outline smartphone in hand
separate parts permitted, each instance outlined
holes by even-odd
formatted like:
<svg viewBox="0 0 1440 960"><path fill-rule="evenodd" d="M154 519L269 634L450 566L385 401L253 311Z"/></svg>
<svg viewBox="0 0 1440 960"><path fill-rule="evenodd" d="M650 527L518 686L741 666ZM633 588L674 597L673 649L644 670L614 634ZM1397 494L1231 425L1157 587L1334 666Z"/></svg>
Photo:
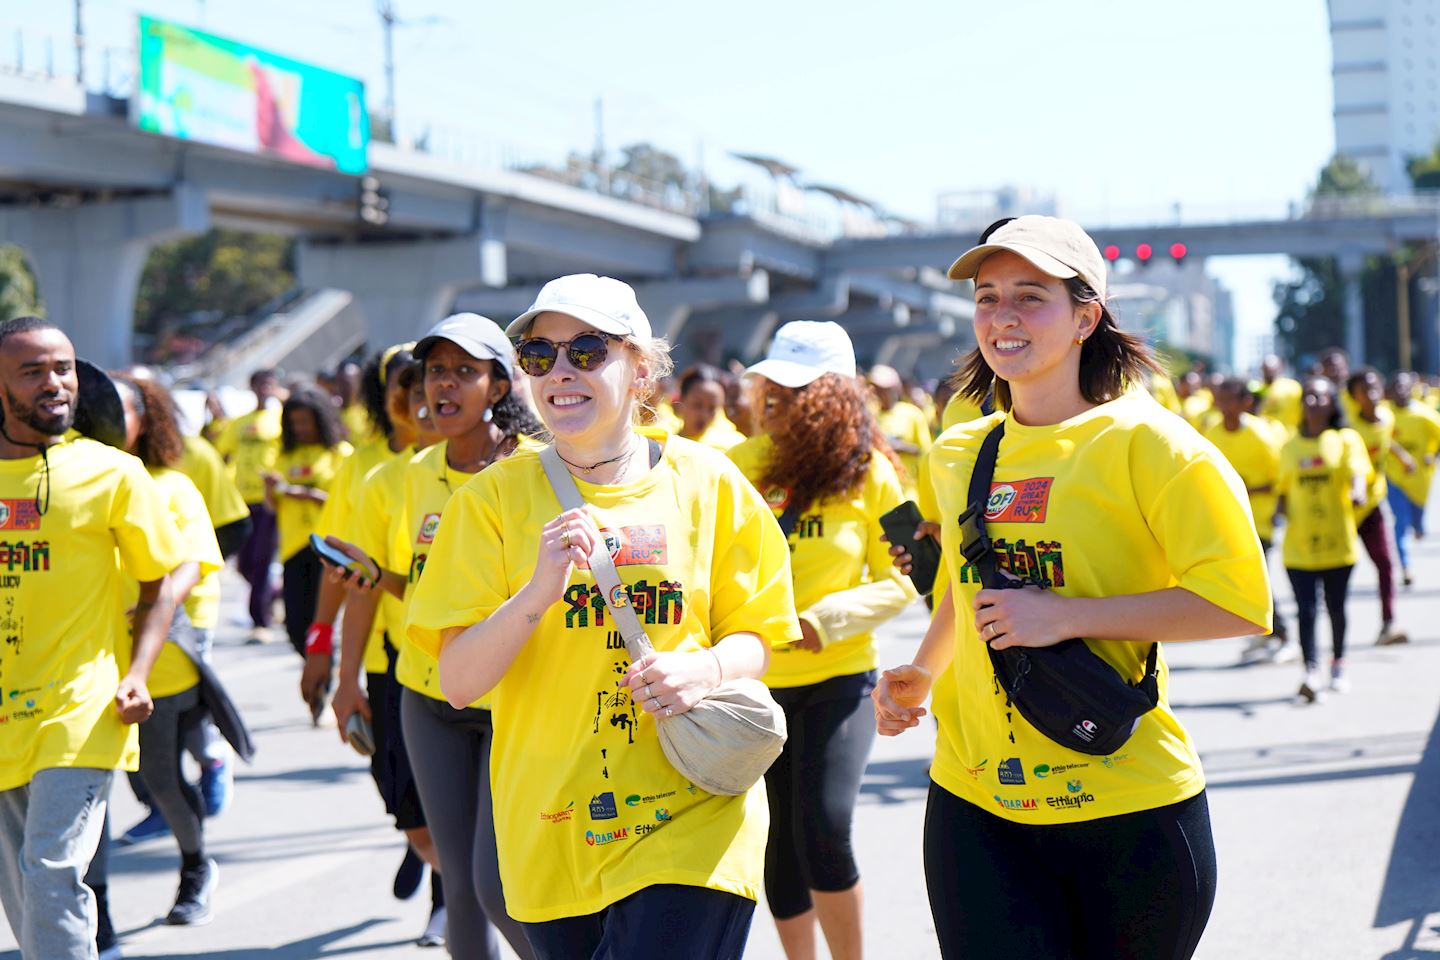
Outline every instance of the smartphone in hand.
<svg viewBox="0 0 1440 960"><path fill-rule="evenodd" d="M365 564L332 546L317 534L312 533L309 538L310 547L324 563L340 568L348 572L368 576L370 576Z"/></svg>
<svg viewBox="0 0 1440 960"><path fill-rule="evenodd" d="M890 544L904 547L913 558L909 576L920 595L927 595L932 592L939 569L941 551L937 542L930 536L914 539L914 534L923 519L914 501L906 501L888 512L880 518L880 523Z"/></svg>

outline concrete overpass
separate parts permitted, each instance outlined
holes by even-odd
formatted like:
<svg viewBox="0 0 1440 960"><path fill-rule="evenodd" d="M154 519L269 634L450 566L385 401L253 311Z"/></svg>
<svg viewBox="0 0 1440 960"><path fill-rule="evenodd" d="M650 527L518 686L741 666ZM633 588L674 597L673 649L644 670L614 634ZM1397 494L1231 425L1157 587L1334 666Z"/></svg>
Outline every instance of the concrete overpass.
<svg viewBox="0 0 1440 960"><path fill-rule="evenodd" d="M675 342L680 361L756 356L778 324L796 318L832 317L850 328L864 361L887 358L937 373L968 340L972 307L942 272L974 235L916 232L864 239L824 236L774 214L699 216L648 206L523 173L463 166L432 155L372 143L370 172L389 194L389 221L379 227L360 221L357 178L139 132L127 123L125 103L67 86L0 76L0 240L25 247L50 311L95 361L116 366L129 361L135 291L146 256L156 243L218 225L296 235L298 281L306 289L344 291L349 315L364 319L352 338L330 337L335 345L363 336L373 345L409 338L456 306L503 318L522 309L545 280L567 272L603 272L631 281L659 330ZM1092 231L1100 245L1185 242L1192 257L1262 254L1336 257L1346 277L1357 277L1365 256L1440 238L1440 206L1428 201L1365 200L1316 205L1290 220L1209 225L1104 227ZM1346 340L1354 357L1364 358L1359 284L1349 284Z"/></svg>

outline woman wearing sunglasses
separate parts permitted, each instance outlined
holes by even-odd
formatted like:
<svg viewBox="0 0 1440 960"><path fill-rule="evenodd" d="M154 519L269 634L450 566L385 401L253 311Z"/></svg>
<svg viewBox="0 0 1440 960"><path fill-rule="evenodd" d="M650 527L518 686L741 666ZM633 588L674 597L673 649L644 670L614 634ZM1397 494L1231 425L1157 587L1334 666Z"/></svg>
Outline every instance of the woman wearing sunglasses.
<svg viewBox="0 0 1440 960"><path fill-rule="evenodd" d="M477 695L454 707L446 702L438 684L435 659L401 636L391 637L399 649L394 676L401 686L401 729L425 820L438 852L447 918L447 944L452 958L497 958L496 927L522 959L532 956L523 931L506 912L506 897L500 883L487 768L492 728L489 705ZM443 320L417 342L413 352L422 369L428 410L442 441L413 456L404 471L401 500L388 525L389 548L383 567L363 551L348 545L348 551L377 573L381 588L408 603L413 599L442 517L447 515L452 495L476 474L515 451L522 435L538 433L540 426L510 390L514 360L513 347L495 322L472 313L459 313Z"/></svg>
<svg viewBox="0 0 1440 960"><path fill-rule="evenodd" d="M719 452L638 424L640 401L668 368L668 345L655 337L629 286L612 279L581 274L552 281L509 329L541 415L587 506L563 513L534 449L522 449L456 493L434 543L406 623L410 638L439 657L441 687L452 704L490 696L496 725L491 767L501 868L509 910L523 924L540 958L741 957L761 883L767 816L763 787L735 797L711 795L688 782L664 757L655 720L685 712L725 679L763 675L772 645L798 640L786 543L761 496ZM632 664L585 561L602 536L627 595L609 599L633 605L657 652Z"/></svg>

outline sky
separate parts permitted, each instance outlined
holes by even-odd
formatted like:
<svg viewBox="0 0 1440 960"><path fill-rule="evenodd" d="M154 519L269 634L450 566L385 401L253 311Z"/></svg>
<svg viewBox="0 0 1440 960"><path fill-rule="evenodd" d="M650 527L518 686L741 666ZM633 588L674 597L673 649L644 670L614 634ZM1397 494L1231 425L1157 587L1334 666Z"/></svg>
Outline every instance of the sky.
<svg viewBox="0 0 1440 960"><path fill-rule="evenodd" d="M933 219L939 193L1015 185L1060 198L1063 213L1093 224L1173 221L1177 203L1183 220L1276 216L1301 199L1333 150L1331 56L1325 0L1209 0L1203 4L1138 0L1012 0L1005 2L893 0L860 4L734 0L712 5L641 2L482 3L471 0L392 0L401 23L395 34L397 112L403 128L418 125L480 145L479 156L559 161L571 150L590 151L597 138L596 100L603 102L603 141L609 149L644 140L668 149L721 183L743 174L731 151L774 155L802 169L802 179L839 185L915 220ZM93 74L105 47L115 48L112 64L125 64L140 12L205 29L364 79L373 110L383 102L383 41L375 0L82 0ZM1284 257L1210 260L1211 270L1235 292L1242 361L1273 319L1270 284L1291 269ZM0 0L0 29L69 36L74 9L70 0Z"/></svg>

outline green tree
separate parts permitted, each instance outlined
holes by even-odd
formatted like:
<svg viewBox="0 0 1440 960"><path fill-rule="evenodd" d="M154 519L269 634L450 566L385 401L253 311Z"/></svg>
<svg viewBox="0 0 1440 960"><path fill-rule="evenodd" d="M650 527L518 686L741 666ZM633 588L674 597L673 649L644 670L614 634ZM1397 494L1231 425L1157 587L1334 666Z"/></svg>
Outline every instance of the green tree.
<svg viewBox="0 0 1440 960"><path fill-rule="evenodd" d="M1277 308L1275 327L1281 353L1301 372L1327 347L1345 343L1344 301L1345 287L1337 262L1327 258L1296 258L1297 277L1275 284L1274 297ZM1361 276L1366 358L1374 365L1393 368L1398 351L1395 330L1395 266L1388 257L1367 257ZM1320 172L1309 202L1318 211L1328 200L1380 194L1378 188L1351 158L1336 155Z"/></svg>
<svg viewBox="0 0 1440 960"><path fill-rule="evenodd" d="M37 314L43 315L44 310L37 293L36 282L22 248L12 245L0 245L0 321L11 319L18 316Z"/></svg>
<svg viewBox="0 0 1440 960"><path fill-rule="evenodd" d="M213 229L203 235L176 240L155 247L143 271L135 309L136 334L158 341L190 324L195 314L205 314L218 319L248 313L294 286L292 246L287 237Z"/></svg>

